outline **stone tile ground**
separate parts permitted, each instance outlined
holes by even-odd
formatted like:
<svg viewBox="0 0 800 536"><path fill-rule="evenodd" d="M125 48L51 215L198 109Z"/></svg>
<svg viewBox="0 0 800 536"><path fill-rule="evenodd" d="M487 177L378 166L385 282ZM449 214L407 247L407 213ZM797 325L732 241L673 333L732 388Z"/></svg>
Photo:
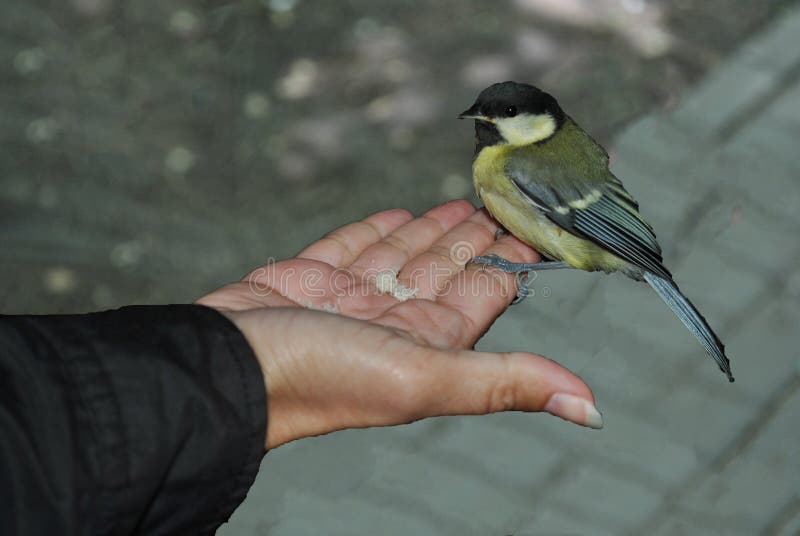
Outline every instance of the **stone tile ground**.
<svg viewBox="0 0 800 536"><path fill-rule="evenodd" d="M438 419L401 428L352 431L309 440L268 454L254 489L221 534L453 534L537 534L790 535L800 531L800 354L796 345L800 313L800 243L797 239L800 202L800 167L797 157L800 134L800 9L794 9L712 73L671 115L647 117L629 128L613 145L614 169L640 201L644 213L654 224L675 277L725 339L737 382L731 386L653 293L622 278L570 273L543 273L534 281L535 296L504 314L480 345L485 348L534 350L561 359L593 385L606 420L604 431L583 430L542 415L507 414L488 417Z"/></svg>
<svg viewBox="0 0 800 536"><path fill-rule="evenodd" d="M0 25L0 108L0 280L2 312L75 312L136 303L186 302L272 256L280 258L337 225L382 207L403 206L417 212L442 199L468 194L469 127L452 119L484 84L500 78L528 79L552 89L582 123L605 142L643 111L668 103L671 114L647 116L618 135L611 148L615 167L656 227L670 269L727 343L738 382L731 386L651 291L622 278L580 273L544 273L533 282L537 295L504 315L481 344L484 348L533 350L559 359L591 382L607 422L602 432L579 429L546 416L509 414L480 418L439 419L394 429L352 431L304 441L269 453L249 498L221 535L387 534L792 535L800 533L798 350L800 160L796 157L800 130L800 11L788 0L737 2L730 0L509 0L496 10L477 0L441 0L410 11L407 2L200 1L160 2L5 0ZM286 98L287 83L304 75L320 77L317 94ZM673 46L655 57L646 39L670 33ZM698 75L728 55L734 42L740 50L694 88ZM582 12L577 24L552 9L567 5ZM776 22L753 40L743 38L773 16Z"/></svg>

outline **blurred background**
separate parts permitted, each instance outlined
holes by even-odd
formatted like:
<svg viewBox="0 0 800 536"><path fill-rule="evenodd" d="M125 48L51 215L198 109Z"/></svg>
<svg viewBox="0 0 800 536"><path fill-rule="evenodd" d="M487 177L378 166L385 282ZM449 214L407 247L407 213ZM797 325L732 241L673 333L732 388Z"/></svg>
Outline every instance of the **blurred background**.
<svg viewBox="0 0 800 536"><path fill-rule="evenodd" d="M800 526L798 356L793 342L800 295L796 238L797 164L799 46L798 2L790 0L641 0L373 1L247 0L234 1L0 0L0 313L86 312L136 303L189 302L268 259L290 256L328 230L377 210L404 206L417 214L447 198L474 197L471 186L472 125L455 119L485 85L508 79L531 82L555 94L568 112L610 150L615 168L656 226L669 267L728 343L738 382L732 387L648 289L591 274L548 274L536 283L539 294L501 318L484 342L486 348L535 350L562 359L594 386L608 426L601 433L578 430L552 418L524 415L438 419L394 429L349 431L295 443L268 454L250 496L221 534L799 534ZM748 181L771 193L747 193ZM770 169L758 167L769 151Z"/></svg>
<svg viewBox="0 0 800 536"><path fill-rule="evenodd" d="M792 2L785 0L738 2L734 0L645 0L369 1L242 0L234 1L1 0L0 131L3 149L0 158L0 304L4 313L86 311L132 303L186 302L242 274L268 257L286 257L332 227L387 207L405 207L417 213L443 200L471 194L472 126L454 119L488 83L509 79L532 82L553 92L576 119L604 144L640 114L670 107L713 65Z"/></svg>

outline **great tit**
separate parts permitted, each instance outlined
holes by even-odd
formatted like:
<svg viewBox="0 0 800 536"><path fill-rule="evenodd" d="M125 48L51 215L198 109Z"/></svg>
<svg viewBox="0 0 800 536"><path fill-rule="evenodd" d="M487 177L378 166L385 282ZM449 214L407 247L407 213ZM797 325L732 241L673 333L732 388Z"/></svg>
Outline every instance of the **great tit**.
<svg viewBox="0 0 800 536"><path fill-rule="evenodd" d="M507 230L551 260L531 264L513 263L495 255L476 257L472 261L515 273L520 281L518 300L525 297L524 274L531 271L559 268L575 268L588 271L621 272L638 281L646 281L695 336L727 376L730 383L734 381L724 347L705 319L679 289L668 270L663 266L661 250L652 228L639 213L639 205L610 170L608 153L561 108L553 96L531 85L508 81L492 85L481 92L473 105L458 117L464 119L474 119L476 144L473 160L473 179L477 194L491 215Z"/></svg>

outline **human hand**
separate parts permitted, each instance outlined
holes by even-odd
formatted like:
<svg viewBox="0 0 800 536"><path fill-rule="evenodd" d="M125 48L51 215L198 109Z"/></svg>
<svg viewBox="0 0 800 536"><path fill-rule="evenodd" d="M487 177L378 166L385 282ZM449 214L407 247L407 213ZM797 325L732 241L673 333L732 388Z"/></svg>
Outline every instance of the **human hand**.
<svg viewBox="0 0 800 536"><path fill-rule="evenodd" d="M496 254L516 262L537 262L540 255L509 235L495 241L496 221L464 200L439 205L417 219L405 210L387 210L340 228L304 249L294 258L259 267L238 283L229 284L199 299L196 303L217 308L237 325L251 345L263 371L268 394L268 425L265 448L273 448L293 440L343 429L403 424L431 416L490 413L509 410L545 411L581 425L597 428L603 426L590 389L581 379L553 361L528 352L492 353L469 350L516 296L514 276L466 262L475 255ZM416 294L408 300L408 289L416 289Z"/></svg>

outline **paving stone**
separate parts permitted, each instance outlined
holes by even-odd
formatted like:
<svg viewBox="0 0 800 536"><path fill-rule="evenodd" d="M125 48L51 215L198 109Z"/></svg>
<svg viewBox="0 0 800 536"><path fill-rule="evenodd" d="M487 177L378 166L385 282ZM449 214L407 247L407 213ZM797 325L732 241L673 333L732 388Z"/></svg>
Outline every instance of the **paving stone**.
<svg viewBox="0 0 800 536"><path fill-rule="evenodd" d="M590 534L593 536L617 536L619 533L601 526L588 520L584 521L574 518L576 516L561 512L556 509L550 509L542 512L528 525L518 532L513 533L513 536L539 536L543 535L552 536L577 536Z"/></svg>
<svg viewBox="0 0 800 536"><path fill-rule="evenodd" d="M768 303L763 309L748 317L747 322L724 340L727 352L732 362L732 368L737 380L733 387L718 381L717 372L703 366L697 373L697 380L701 382L702 388L713 395L735 396L739 400L744 400L755 407L759 405L788 377L797 373L800 360L800 350L796 344L797 319L800 314L800 303L794 297L780 297Z"/></svg>
<svg viewBox="0 0 800 536"><path fill-rule="evenodd" d="M452 467L479 475L486 485L522 495L526 493L534 496L551 467L560 460L562 454L554 447L533 437L523 429L507 428L489 428L481 418L471 417L454 418L456 422L448 433L436 441L424 446L418 454Z"/></svg>
<svg viewBox="0 0 800 536"><path fill-rule="evenodd" d="M695 536L699 534L706 536L751 536L755 533L752 525L746 526L730 521L704 517L699 515L689 515L682 512L675 512L675 516L666 520L655 529L649 530L647 534L653 536Z"/></svg>
<svg viewBox="0 0 800 536"><path fill-rule="evenodd" d="M628 179L627 167L636 164L646 170L648 166L659 166L663 169L673 169L695 157L698 149L695 136L691 132L669 120L668 116L651 115L641 119L627 128L614 142L612 152L616 157L612 159L612 169L625 183Z"/></svg>
<svg viewBox="0 0 800 536"><path fill-rule="evenodd" d="M712 248L693 247L685 259L676 266L675 277L683 291L708 320L713 329L718 330L721 337L725 332L721 328L731 319L750 306L756 303L769 287L770 282L744 263L733 263L714 252ZM743 236L750 224L743 224Z"/></svg>
<svg viewBox="0 0 800 536"><path fill-rule="evenodd" d="M257 536L286 535L310 536L322 534L334 536L349 536L355 534L382 534L394 536L405 536L409 534L432 535L442 534L439 527L429 519L417 516L412 512L400 511L379 507L347 494L334 498L323 498L295 491L286 491L282 511L278 515L267 516L249 523L234 520L224 526L216 533L222 536L247 535Z"/></svg>
<svg viewBox="0 0 800 536"><path fill-rule="evenodd" d="M643 341L630 337L616 330L618 344L608 344L592 357L592 362L582 369L582 375L592 388L601 410L606 411L609 403L625 407L643 408L653 403L654 387L660 385L663 375L660 371L672 366L652 357L654 352ZM620 351L620 347L625 347L627 351Z"/></svg>
<svg viewBox="0 0 800 536"><path fill-rule="evenodd" d="M800 57L796 44L796 37L800 31L800 11L795 9L787 12L772 28L743 47L731 60L711 73L689 98L685 99L673 117L676 123L683 125L698 137L706 138L716 133L739 112L768 93L779 81L782 74L793 68Z"/></svg>
<svg viewBox="0 0 800 536"><path fill-rule="evenodd" d="M768 69L778 72L783 72L795 66L800 57L800 51L796 48L797 36L800 31L800 10L796 8L785 10L779 19L774 22L769 29L748 41L747 45L741 48L730 61L744 63L758 66L763 69Z"/></svg>
<svg viewBox="0 0 800 536"><path fill-rule="evenodd" d="M621 465L629 465L647 479L648 489L662 490L679 483L700 467L696 452L680 437L672 435L662 428L660 420L656 419L649 421L645 418L635 417L615 404L611 406L607 404L605 408L605 421L604 432L594 440L597 456L614 462Z"/></svg>
<svg viewBox="0 0 800 536"><path fill-rule="evenodd" d="M680 108L671 118L675 122L701 140L710 138L719 132L752 102L766 95L775 86L779 74L768 68L734 61L711 73L696 91L682 102Z"/></svg>
<svg viewBox="0 0 800 536"><path fill-rule="evenodd" d="M654 408L652 417L654 421L659 423L665 433L693 449L701 463L708 463L727 445L734 440L751 418L750 407L744 403L734 403L720 400L688 384L675 385L668 398L664 398L661 404Z"/></svg>
<svg viewBox="0 0 800 536"><path fill-rule="evenodd" d="M577 467L573 475L564 482L546 498L545 503L555 502L568 513L583 521L593 521L599 528L611 531L620 531L631 528L645 519L655 510L659 503L661 497L639 485L619 478L615 475L607 474L582 465Z"/></svg>
<svg viewBox="0 0 800 536"><path fill-rule="evenodd" d="M639 340L646 343L637 349L630 348L640 355L649 355L656 351L668 355L667 352L679 354L690 349L689 343L694 343L694 339L669 308L648 285L632 281L617 275L603 284L603 302L606 313L605 318L609 325L620 330L620 333L631 333ZM675 277L686 294L699 302L699 292L688 282L683 281L682 274L676 273ZM705 273L697 275L703 277ZM698 303L699 308L703 303Z"/></svg>
<svg viewBox="0 0 800 536"><path fill-rule="evenodd" d="M744 194L754 206L760 206L768 213L788 219L792 228L800 222L797 207L800 202L800 190L797 186L797 177L800 172L800 161L797 157L796 143L800 130L800 113L797 104L800 100L800 84L796 84L776 99L775 103L755 118L732 139L722 150L722 154L736 162L731 174L725 178L726 189L732 185Z"/></svg>
<svg viewBox="0 0 800 536"><path fill-rule="evenodd" d="M658 422L652 423L638 416L633 416L623 405L606 403L598 403L605 416L606 423L602 432L587 430L546 415L500 415L488 417L486 421L491 427L501 430L511 430L528 438L524 443L547 444L550 450L561 454L563 460L581 459L582 463L612 473L616 473L652 491L659 492L688 476L697 466L698 461L693 450L662 431ZM543 479L549 480L551 474ZM551 469L556 465L551 463Z"/></svg>
<svg viewBox="0 0 800 536"><path fill-rule="evenodd" d="M676 235L676 230L683 219L683 215L688 214L697 201L704 193L703 185L687 188L681 186L680 181L689 179L685 177L686 172L674 166L660 169L658 165L652 165L638 173L619 173L628 190L637 200L640 206L640 212L651 225L664 252L665 259L669 262L674 248L673 244L684 238Z"/></svg>
<svg viewBox="0 0 800 536"><path fill-rule="evenodd" d="M556 359L565 366L580 374L591 362L591 350L586 347L587 339L578 335L581 331L574 318L554 316L538 309L538 305L530 305L523 303L507 312L496 322L476 347L480 350L493 351L528 351Z"/></svg>
<svg viewBox="0 0 800 536"><path fill-rule="evenodd" d="M404 427L351 430L291 443L267 454L262 463L262 470L250 490L244 507L237 509L231 521L253 524L262 519L274 519L283 515L286 492L306 493L324 498L337 498L344 495L359 495L358 490L370 483L377 460L377 447L403 444L408 449L413 449L414 440L436 436L441 421L427 419Z"/></svg>
<svg viewBox="0 0 800 536"><path fill-rule="evenodd" d="M793 389L793 393L763 430L758 430L758 435L724 468L705 479L696 490L688 490L681 502L683 509L723 517L741 524L757 522L762 527L766 526L789 497L796 493L800 474L800 429L796 426L800 413L800 380Z"/></svg>
<svg viewBox="0 0 800 536"><path fill-rule="evenodd" d="M794 260L800 250L800 244L797 239L796 229L791 229L773 215L759 209L733 195L725 194L724 200L707 212L697 225L706 231L702 234L714 233L713 238L701 239L708 249L722 253L727 264L739 265L739 269L746 268L756 272L751 275L760 278L779 277L794 268ZM778 269L772 273L768 271L770 266L774 266Z"/></svg>
<svg viewBox="0 0 800 536"><path fill-rule="evenodd" d="M475 534L485 534L516 523L516 518L524 515L537 504L531 498L502 487L495 487L481 478L482 474L471 471L469 467L454 467L423 456L416 456L396 451L383 449L369 485L364 491L369 495L369 500L379 506L397 508L410 516L415 515L414 509L422 509L445 527Z"/></svg>
<svg viewBox="0 0 800 536"><path fill-rule="evenodd" d="M587 302L592 299L592 295L600 281L599 275L578 270L566 269L562 270L544 271L529 276L529 285L535 293L518 307L513 308L507 313L516 316L524 315L525 317L547 315L557 322L567 320L584 307Z"/></svg>
<svg viewBox="0 0 800 536"><path fill-rule="evenodd" d="M774 527L774 531L770 533L776 536L795 536L800 533L800 495L798 495L793 502L793 507L787 518L778 519L778 524Z"/></svg>

